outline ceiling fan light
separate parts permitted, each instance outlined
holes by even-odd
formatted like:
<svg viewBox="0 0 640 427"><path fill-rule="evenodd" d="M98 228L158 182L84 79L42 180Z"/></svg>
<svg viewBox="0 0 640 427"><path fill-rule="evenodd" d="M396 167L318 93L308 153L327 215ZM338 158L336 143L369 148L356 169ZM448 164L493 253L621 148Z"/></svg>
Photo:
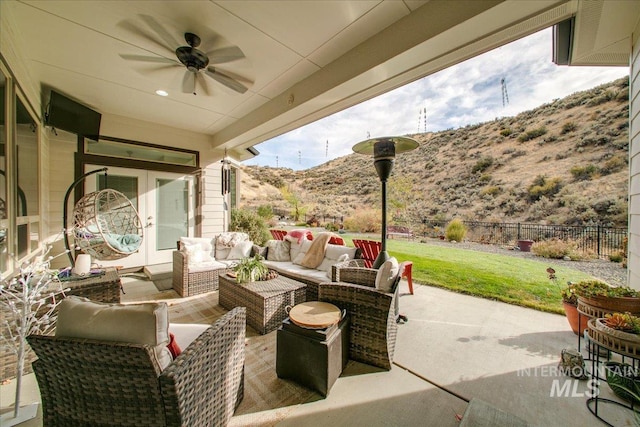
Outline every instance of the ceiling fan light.
<svg viewBox="0 0 640 427"><path fill-rule="evenodd" d="M154 92L157 94L157 95L165 97L168 96L168 92L164 90L160 89L159 89Z"/></svg>

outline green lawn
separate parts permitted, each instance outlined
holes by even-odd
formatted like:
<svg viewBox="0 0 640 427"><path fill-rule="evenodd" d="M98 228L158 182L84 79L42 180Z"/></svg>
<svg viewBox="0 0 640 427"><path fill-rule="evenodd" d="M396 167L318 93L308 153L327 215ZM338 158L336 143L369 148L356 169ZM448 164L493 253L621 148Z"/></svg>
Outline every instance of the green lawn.
<svg viewBox="0 0 640 427"><path fill-rule="evenodd" d="M569 280L575 281L592 277L586 273L554 264L553 260L542 259L532 260L489 253L400 240L387 240L387 250L400 261L410 260L414 263L412 272L414 283L418 283L440 287L463 293L515 304L549 312L564 313L561 302L560 288L547 278L546 268L550 266L554 268L562 286ZM342 235L347 245L352 246L352 238L359 238L353 235Z"/></svg>

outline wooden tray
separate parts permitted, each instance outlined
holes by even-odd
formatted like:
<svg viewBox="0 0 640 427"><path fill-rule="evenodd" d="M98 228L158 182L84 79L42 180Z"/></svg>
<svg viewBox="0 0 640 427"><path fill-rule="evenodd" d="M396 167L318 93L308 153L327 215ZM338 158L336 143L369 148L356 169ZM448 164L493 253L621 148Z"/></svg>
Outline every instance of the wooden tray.
<svg viewBox="0 0 640 427"><path fill-rule="evenodd" d="M311 301L295 305L289 312L289 317L293 323L301 327L321 329L331 326L339 322L341 317L340 309L334 305L329 303L316 301Z"/></svg>

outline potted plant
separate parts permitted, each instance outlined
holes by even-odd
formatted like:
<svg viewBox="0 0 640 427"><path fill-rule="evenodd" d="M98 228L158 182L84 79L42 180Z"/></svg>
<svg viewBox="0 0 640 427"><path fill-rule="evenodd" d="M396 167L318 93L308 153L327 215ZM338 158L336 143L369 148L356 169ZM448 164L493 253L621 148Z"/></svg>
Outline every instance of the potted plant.
<svg viewBox="0 0 640 427"><path fill-rule="evenodd" d="M610 313L617 312L628 312L635 315L640 315L640 294L635 290L631 288L623 286L614 287L597 280L580 281L575 291L578 296L579 302L601 311Z"/></svg>
<svg viewBox="0 0 640 427"><path fill-rule="evenodd" d="M563 306L565 313L567 319L573 332L577 335L583 336L582 335L587 327L587 323L589 319L587 316L581 316L577 309L578 301L578 296L576 290L582 284L578 283L567 282L566 288L561 288L558 282L558 280L555 274L555 270L550 267L546 270L550 279L560 288Z"/></svg>
<svg viewBox="0 0 640 427"><path fill-rule="evenodd" d="M267 275L269 271L266 265L262 261L263 258L257 254L252 258L243 258L234 269L237 283L254 282L252 281L261 280Z"/></svg>

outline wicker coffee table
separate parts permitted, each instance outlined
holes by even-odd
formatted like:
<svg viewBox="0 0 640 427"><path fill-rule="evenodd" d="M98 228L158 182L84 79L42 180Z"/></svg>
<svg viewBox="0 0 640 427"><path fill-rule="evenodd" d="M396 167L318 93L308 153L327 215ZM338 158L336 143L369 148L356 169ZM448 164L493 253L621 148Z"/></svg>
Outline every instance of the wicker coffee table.
<svg viewBox="0 0 640 427"><path fill-rule="evenodd" d="M293 306L306 301L306 284L281 276L271 280L237 284L236 279L222 273L219 278L219 302L222 307L229 310L235 307L243 306L247 308L247 323L261 334L265 334L277 329L288 315L284 308L288 306Z"/></svg>

